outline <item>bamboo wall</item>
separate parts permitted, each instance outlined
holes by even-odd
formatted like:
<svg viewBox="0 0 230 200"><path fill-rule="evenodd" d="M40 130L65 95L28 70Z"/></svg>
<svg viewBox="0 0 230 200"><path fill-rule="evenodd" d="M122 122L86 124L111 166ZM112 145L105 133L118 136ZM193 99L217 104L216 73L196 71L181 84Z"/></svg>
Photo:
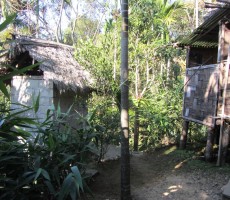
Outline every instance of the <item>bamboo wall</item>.
<svg viewBox="0 0 230 200"><path fill-rule="evenodd" d="M218 65L209 65L197 67L187 68L186 71L184 94L183 117L183 118L192 121L196 122L213 127L215 122L214 118L216 115L218 95L218 89L219 69Z"/></svg>

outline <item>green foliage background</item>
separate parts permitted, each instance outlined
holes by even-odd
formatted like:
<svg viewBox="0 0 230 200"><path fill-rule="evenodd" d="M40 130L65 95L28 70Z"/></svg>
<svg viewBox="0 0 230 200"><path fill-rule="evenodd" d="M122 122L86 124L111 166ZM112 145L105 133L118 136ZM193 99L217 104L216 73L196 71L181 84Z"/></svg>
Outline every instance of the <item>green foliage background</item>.
<svg viewBox="0 0 230 200"><path fill-rule="evenodd" d="M92 87L94 91L88 101L88 115L75 120L81 121L86 125L77 131L66 122L70 110L64 114L59 107L53 110L47 110L47 117L44 122L40 122L36 119L23 117L20 115L28 110L38 111L39 105L39 96L32 107L24 106L24 109L12 113L9 100L10 92L5 85L5 81L15 75L20 74L36 66L26 66L21 70L15 70L11 73L0 76L0 112L0 199L30 198L76 199L86 191L90 191L87 185L87 180L91 177L85 171L90 158L95 158L99 162L106 151L107 144L120 145L120 38L121 20L118 7L114 7L103 28L98 31L98 19L94 19L84 16L76 22L77 28L73 29L69 26L64 33L62 41L75 46L75 57L80 64L90 71L94 80ZM139 150L147 151L160 146L178 142L182 126L181 111L182 113L183 78L185 67L185 51L173 47L176 38L180 35L188 32L190 23L181 23L188 15L192 9L187 8L179 1L170 2L166 0L141 0L137 1L131 0L130 5L129 70L130 92L130 143L132 148L135 123L135 111L139 110ZM2 3L3 14L7 18L0 26L0 38L6 40L14 30L13 26L6 30L7 26L15 20L16 14L5 13ZM195 143L202 142L205 135L205 128L193 123L189 131L189 142ZM35 30L29 31L34 24L16 24L20 19L13 24L23 33L33 34ZM32 132L38 133L31 141ZM66 1L67 7L71 5L70 1Z"/></svg>

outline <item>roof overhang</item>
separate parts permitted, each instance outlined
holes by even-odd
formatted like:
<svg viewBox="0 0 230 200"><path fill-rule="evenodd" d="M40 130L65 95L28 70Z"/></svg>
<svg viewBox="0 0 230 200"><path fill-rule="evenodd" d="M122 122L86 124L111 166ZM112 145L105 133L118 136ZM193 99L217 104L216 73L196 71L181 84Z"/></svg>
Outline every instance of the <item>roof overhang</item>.
<svg viewBox="0 0 230 200"><path fill-rule="evenodd" d="M179 41L178 46L183 47L188 46L192 47L209 48L217 48L218 46L219 23L221 20L228 22L230 19L230 9L228 8L220 9L218 9L211 14L203 23L188 36Z"/></svg>

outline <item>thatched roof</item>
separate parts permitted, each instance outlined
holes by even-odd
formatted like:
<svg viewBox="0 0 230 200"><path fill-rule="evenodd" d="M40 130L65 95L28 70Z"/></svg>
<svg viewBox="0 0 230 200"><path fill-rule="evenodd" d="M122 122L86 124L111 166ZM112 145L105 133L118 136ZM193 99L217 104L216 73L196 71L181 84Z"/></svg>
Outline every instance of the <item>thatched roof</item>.
<svg viewBox="0 0 230 200"><path fill-rule="evenodd" d="M31 58L36 61L41 63L38 68L43 71L45 79L52 79L59 90L71 90L76 92L79 91L88 91L93 81L91 76L89 72L76 61L74 57L74 48L70 46L54 42L47 41L38 39L24 38L18 38L12 43L11 48L10 59L13 60L22 53L28 52Z"/></svg>

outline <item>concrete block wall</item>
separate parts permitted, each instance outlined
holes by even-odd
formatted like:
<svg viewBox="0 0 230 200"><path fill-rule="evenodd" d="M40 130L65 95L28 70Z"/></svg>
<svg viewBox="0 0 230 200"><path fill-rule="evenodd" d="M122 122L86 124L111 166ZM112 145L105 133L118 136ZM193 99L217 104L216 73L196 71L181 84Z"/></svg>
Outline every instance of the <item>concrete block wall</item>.
<svg viewBox="0 0 230 200"><path fill-rule="evenodd" d="M11 82L11 104L12 102L11 108L15 110L11 112L23 111L23 105L32 107L37 98L40 92L40 98L39 109L36 114L33 109L21 114L21 116L26 117L36 118L39 122L43 122L46 118L46 114L48 109L58 108L57 105L60 104L61 110L64 114L72 105L72 111L68 117L68 124L75 128L80 128L85 125L81 123L81 119L79 122L79 115L84 116L87 114L87 96L76 97L76 93L69 91L61 92L54 86L53 81L43 79L43 76L14 76ZM31 132L32 130L25 129Z"/></svg>
<svg viewBox="0 0 230 200"><path fill-rule="evenodd" d="M40 92L40 104L38 112L35 114L34 110L31 110L24 113L23 116L35 118L37 118L39 122L45 121L47 109L52 108L53 106L53 82L50 80L46 80L41 76L14 76L11 82L11 100L12 104L11 108L16 110L17 111L21 110L23 107L22 105L31 106L33 106L33 102L35 102ZM18 104L23 104L21 105L16 105Z"/></svg>

